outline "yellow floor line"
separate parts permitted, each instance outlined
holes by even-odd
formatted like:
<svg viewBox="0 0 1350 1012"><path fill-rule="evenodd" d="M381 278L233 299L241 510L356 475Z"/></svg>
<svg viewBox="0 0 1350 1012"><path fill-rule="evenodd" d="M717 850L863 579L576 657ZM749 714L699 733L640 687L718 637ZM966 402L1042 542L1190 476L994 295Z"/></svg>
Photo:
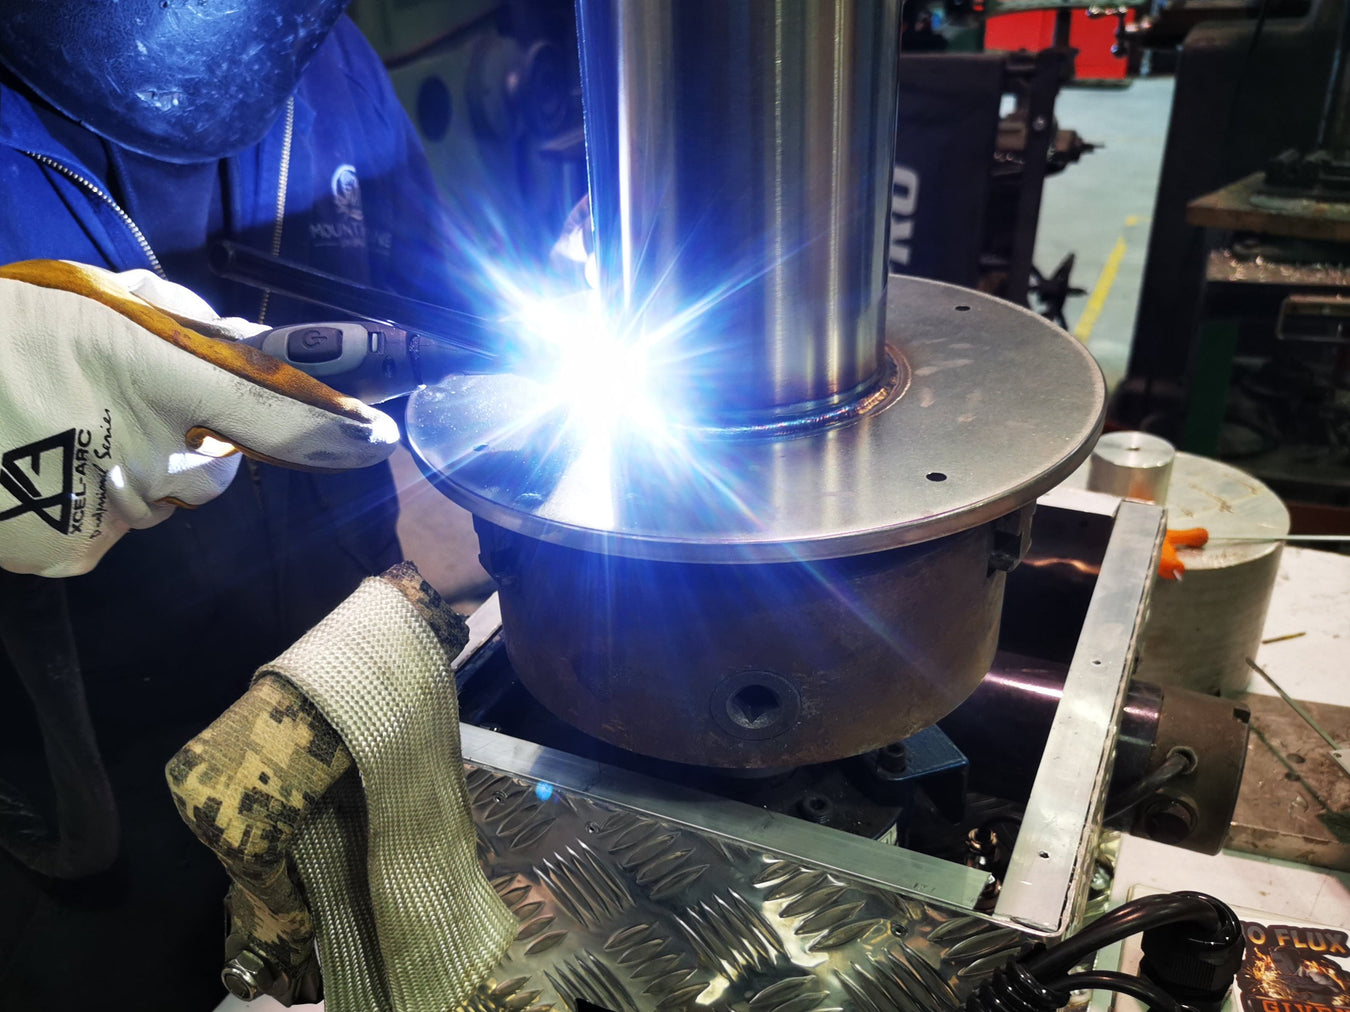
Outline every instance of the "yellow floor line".
<svg viewBox="0 0 1350 1012"><path fill-rule="evenodd" d="M1087 304L1073 329L1074 336L1083 342L1087 342L1103 308L1117 275L1126 250L1124 235L1118 237L1098 278ZM1126 227L1138 222L1126 219Z"/></svg>

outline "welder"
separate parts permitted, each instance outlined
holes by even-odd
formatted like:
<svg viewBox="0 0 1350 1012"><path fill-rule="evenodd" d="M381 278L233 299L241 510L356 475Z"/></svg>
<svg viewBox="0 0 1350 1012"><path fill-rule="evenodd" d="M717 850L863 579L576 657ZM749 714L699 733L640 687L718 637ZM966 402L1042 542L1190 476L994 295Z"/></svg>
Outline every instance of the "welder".
<svg viewBox="0 0 1350 1012"><path fill-rule="evenodd" d="M346 0L130 0L105 5L69 0L17 0L0 20L0 265L0 355L0 617L5 650L0 691L0 1007L67 1009L115 1001L141 1010L211 1008L219 1001L222 871L179 821L163 787L163 762L243 691L251 674L346 597L359 580L398 561L395 490L386 464L398 431L388 415L270 371L265 360L185 337L183 321L225 339L252 323L298 322L314 311L212 277L206 249L222 237L370 285L444 303L452 291L450 234L419 144L374 53L342 13Z"/></svg>

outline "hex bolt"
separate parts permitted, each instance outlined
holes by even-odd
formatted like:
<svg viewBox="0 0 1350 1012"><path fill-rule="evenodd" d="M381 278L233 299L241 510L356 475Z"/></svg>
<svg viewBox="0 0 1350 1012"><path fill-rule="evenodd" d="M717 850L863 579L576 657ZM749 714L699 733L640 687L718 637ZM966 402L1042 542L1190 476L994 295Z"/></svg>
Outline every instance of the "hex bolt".
<svg viewBox="0 0 1350 1012"><path fill-rule="evenodd" d="M251 1001L267 993L275 981L275 977L268 963L255 953L246 949L237 954L228 961L221 972L221 981L231 994L244 1001Z"/></svg>
<svg viewBox="0 0 1350 1012"><path fill-rule="evenodd" d="M813 793L802 796L798 801L796 806L799 813L805 818L816 823L825 824L833 814L834 807L831 801L823 795Z"/></svg>
<svg viewBox="0 0 1350 1012"><path fill-rule="evenodd" d="M907 765L907 755L906 748L903 742L894 742L884 746L877 751L877 768L885 773L896 774L903 773Z"/></svg>
<svg viewBox="0 0 1350 1012"><path fill-rule="evenodd" d="M1098 862L1094 868L1089 887L1091 892L1095 894L1103 893L1111 888L1113 876L1110 868L1104 864Z"/></svg>

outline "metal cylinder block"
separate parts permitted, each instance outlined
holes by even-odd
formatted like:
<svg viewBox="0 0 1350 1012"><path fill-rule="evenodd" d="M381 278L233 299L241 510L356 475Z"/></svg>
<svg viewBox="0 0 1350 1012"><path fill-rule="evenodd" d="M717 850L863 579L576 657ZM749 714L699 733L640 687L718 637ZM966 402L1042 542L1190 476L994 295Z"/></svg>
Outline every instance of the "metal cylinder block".
<svg viewBox="0 0 1350 1012"><path fill-rule="evenodd" d="M1246 658L1256 656L1278 571L1283 537L1289 530L1289 514L1279 497L1260 481L1230 465L1184 453L1178 453L1167 500L1169 528L1206 527L1212 542L1201 549L1180 551L1186 570L1181 581L1157 580L1141 641L1137 676L1148 681L1181 686L1203 692L1230 695L1243 691L1252 677ZM1268 542L1222 542L1224 535L1254 536L1264 534L1276 539Z"/></svg>
<svg viewBox="0 0 1350 1012"><path fill-rule="evenodd" d="M1151 502L1165 502L1176 452L1172 444L1161 438L1142 432L1126 431L1108 433L1100 437L1090 459L1088 486L1090 490Z"/></svg>

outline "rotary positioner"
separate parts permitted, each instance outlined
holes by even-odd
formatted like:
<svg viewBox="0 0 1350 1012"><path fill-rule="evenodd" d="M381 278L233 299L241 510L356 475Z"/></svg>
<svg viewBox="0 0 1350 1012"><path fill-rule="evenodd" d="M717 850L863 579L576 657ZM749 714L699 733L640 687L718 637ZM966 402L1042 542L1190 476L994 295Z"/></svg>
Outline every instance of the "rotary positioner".
<svg viewBox="0 0 1350 1012"><path fill-rule="evenodd" d="M898 2L879 0L830 3L582 0L579 10L589 172L599 291L560 303L542 326L559 328L557 353L583 363L561 393L543 381L511 375L461 377L414 394L407 412L412 443L443 493L475 514L484 565L498 584L508 653L521 680L547 708L590 735L640 754L701 766L759 768L823 762L872 750L933 724L973 692L993 661L1006 571L1017 564L1028 542L1033 501L1084 460L1101 425L1105 390L1099 369L1080 343L1028 310L957 287L887 276L887 227L893 157Z"/></svg>

